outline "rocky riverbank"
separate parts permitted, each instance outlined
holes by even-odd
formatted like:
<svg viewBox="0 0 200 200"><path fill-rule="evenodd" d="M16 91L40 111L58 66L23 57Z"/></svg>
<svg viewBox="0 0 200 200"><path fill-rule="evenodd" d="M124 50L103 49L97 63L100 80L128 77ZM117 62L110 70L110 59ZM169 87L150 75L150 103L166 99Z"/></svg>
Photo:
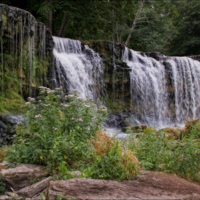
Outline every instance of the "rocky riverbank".
<svg viewBox="0 0 200 200"><path fill-rule="evenodd" d="M1 176L6 184L7 190L4 195L0 196L0 199L4 199L8 200L13 199L30 199L34 200L41 199L55 200L59 198L62 199L189 199L199 199L200 195L200 187L199 185L185 180L176 176L160 172L141 171L139 175L133 180L129 180L121 182L109 180L103 180L80 178L82 176L80 172L71 172L71 179L65 180L56 180L56 177L49 175L50 170L46 167L34 165L22 164L14 168L6 169L1 169ZM0 163L1 168L6 168L7 163L1 164Z"/></svg>

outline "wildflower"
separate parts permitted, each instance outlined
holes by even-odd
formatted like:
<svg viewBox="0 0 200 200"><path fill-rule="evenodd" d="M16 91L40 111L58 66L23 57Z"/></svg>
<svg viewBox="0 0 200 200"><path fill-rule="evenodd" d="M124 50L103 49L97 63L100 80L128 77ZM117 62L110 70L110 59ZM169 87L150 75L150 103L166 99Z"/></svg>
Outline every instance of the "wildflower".
<svg viewBox="0 0 200 200"><path fill-rule="evenodd" d="M29 97L27 98L31 101L34 101L36 99L34 98Z"/></svg>
<svg viewBox="0 0 200 200"><path fill-rule="evenodd" d="M74 95L68 95L68 97L74 97Z"/></svg>
<svg viewBox="0 0 200 200"><path fill-rule="evenodd" d="M40 159L43 160L43 156L40 156Z"/></svg>
<svg viewBox="0 0 200 200"><path fill-rule="evenodd" d="M64 107L69 107L69 105L65 104Z"/></svg>
<svg viewBox="0 0 200 200"><path fill-rule="evenodd" d="M41 100L38 101L41 102Z"/></svg>
<svg viewBox="0 0 200 200"><path fill-rule="evenodd" d="M74 116L73 118L72 116L71 120L75 120Z"/></svg>
<svg viewBox="0 0 200 200"><path fill-rule="evenodd" d="M31 104L31 102L26 102L26 104Z"/></svg>
<svg viewBox="0 0 200 200"><path fill-rule="evenodd" d="M81 122L82 122L84 121L80 118L80 119L77 120Z"/></svg>
<svg viewBox="0 0 200 200"><path fill-rule="evenodd" d="M23 140L24 139L20 139L21 143Z"/></svg>
<svg viewBox="0 0 200 200"><path fill-rule="evenodd" d="M39 115L35 115L35 118L41 118L42 117L41 114L37 114Z"/></svg>
<svg viewBox="0 0 200 200"><path fill-rule="evenodd" d="M90 106L88 105L83 105L87 108L90 108Z"/></svg>

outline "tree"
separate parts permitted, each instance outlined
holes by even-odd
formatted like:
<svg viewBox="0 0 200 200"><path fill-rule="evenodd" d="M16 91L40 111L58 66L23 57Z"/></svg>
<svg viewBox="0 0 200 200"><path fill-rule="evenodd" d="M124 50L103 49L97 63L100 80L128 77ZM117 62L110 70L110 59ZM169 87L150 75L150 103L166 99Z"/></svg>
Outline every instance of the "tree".
<svg viewBox="0 0 200 200"><path fill-rule="evenodd" d="M127 46L131 38L132 33L136 26L137 22L138 18L139 19L141 11L142 11L145 1L146 0L141 0L140 3L140 7L137 11L136 16L134 17L132 26L131 31L128 36L127 41L126 39L125 45Z"/></svg>
<svg viewBox="0 0 200 200"><path fill-rule="evenodd" d="M200 34L199 36L200 30L200 1L198 0L189 0L185 1L182 1L178 6L179 15L174 21L175 25L177 28L177 33L173 39L173 40L170 46L171 47L170 54L173 55L182 55L180 56L187 55L196 55L200 54Z"/></svg>

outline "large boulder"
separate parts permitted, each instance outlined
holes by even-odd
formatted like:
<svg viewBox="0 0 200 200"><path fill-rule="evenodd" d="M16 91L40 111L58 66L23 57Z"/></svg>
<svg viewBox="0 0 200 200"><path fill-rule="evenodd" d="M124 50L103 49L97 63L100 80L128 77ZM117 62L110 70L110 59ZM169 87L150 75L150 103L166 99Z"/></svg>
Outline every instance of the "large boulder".
<svg viewBox="0 0 200 200"><path fill-rule="evenodd" d="M47 199L56 200L58 196L63 197L62 199L125 199L199 199L200 195L200 186L175 176L164 173L158 172L142 171L137 180L123 181L124 182L101 180L88 179L82 178L84 179L77 178L64 181L51 181L47 193Z"/></svg>
<svg viewBox="0 0 200 200"><path fill-rule="evenodd" d="M22 164L18 166L17 166L14 168L7 169L3 169L0 173L1 173L3 179L7 181L10 186L16 191L21 189L30 185L36 180L41 179L46 176L50 173L50 169L46 167L42 166L35 165L29 164Z"/></svg>

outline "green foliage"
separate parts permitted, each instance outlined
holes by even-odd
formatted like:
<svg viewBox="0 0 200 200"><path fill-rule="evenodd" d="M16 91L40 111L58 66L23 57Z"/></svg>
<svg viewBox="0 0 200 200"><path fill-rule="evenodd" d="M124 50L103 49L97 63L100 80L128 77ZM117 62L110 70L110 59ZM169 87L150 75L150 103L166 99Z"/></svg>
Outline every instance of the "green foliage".
<svg viewBox="0 0 200 200"><path fill-rule="evenodd" d="M142 164L144 169L156 171L162 171L170 173L175 173L180 176L192 179L196 181L200 181L199 173L200 169L200 146L198 142L193 138L195 137L192 133L189 138L185 137L180 141L176 140L169 140L165 137L165 133L161 132L157 134L151 132L148 134L144 134L140 136L139 140L136 141L134 138L130 138L129 144L129 148L133 151L135 151L141 164Z"/></svg>
<svg viewBox="0 0 200 200"><path fill-rule="evenodd" d="M6 189L6 185L1 176L0 178L0 195L4 194L4 193Z"/></svg>
<svg viewBox="0 0 200 200"><path fill-rule="evenodd" d="M156 133L156 130L155 129L151 127L147 127L143 132L146 134Z"/></svg>
<svg viewBox="0 0 200 200"><path fill-rule="evenodd" d="M199 22L200 18L200 1L196 0L188 0L186 1L181 1L177 6L179 14L180 15L175 18L174 19L174 25L176 26L177 32L172 41L170 45L170 54L173 55L182 55L180 56L187 55L199 55L200 51L199 52L200 46L199 32L200 30Z"/></svg>
<svg viewBox="0 0 200 200"><path fill-rule="evenodd" d="M102 132L97 135L97 139L93 141L92 146L88 155L87 155L89 162L88 160L87 168L84 172L88 176L92 178L99 179L123 180L126 179L133 179L136 175L138 171L138 161L133 152L129 151L122 147L122 146L119 141L116 141L105 133Z"/></svg>
<svg viewBox="0 0 200 200"><path fill-rule="evenodd" d="M86 101L77 96L77 93L68 95L64 95L60 88L56 88L56 90L52 90L42 87L41 88L40 95L37 100L29 97L29 102L26 103L27 111L26 116L27 120L27 124L19 124L16 137L14 137L14 144L8 152L7 159L12 162L21 163L27 163L45 165L54 168L63 164L65 165L69 165L82 158L84 152L87 148L87 144L86 142L91 136L95 136L96 132L101 129L102 122L106 112L106 108L102 107L98 109L95 104L93 104L91 99L86 100Z"/></svg>
<svg viewBox="0 0 200 200"><path fill-rule="evenodd" d="M190 131L187 135L186 137L189 136L190 138L190 135L193 135L195 139L200 139L200 121L193 126L191 126Z"/></svg>

